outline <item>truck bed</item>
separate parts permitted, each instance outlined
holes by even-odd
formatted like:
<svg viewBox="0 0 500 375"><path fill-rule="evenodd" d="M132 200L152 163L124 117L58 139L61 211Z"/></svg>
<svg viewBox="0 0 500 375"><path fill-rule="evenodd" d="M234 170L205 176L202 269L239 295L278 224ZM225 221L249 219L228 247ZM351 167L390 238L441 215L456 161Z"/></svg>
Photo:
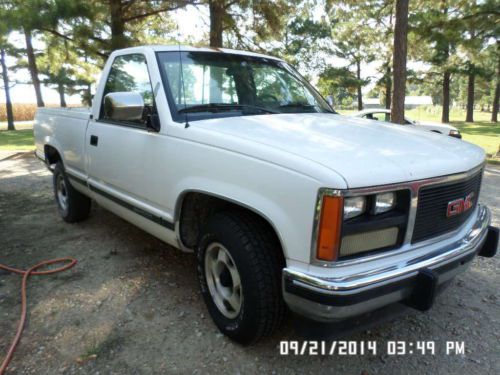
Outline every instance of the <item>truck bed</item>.
<svg viewBox="0 0 500 375"><path fill-rule="evenodd" d="M47 115L51 115L68 117L82 119L89 119L91 112L91 108L87 107L43 107L37 109L37 116L40 114Z"/></svg>
<svg viewBox="0 0 500 375"><path fill-rule="evenodd" d="M70 168L85 175L85 139L87 126L91 112L90 108L75 108L39 108L36 113L34 123L34 134L36 149L36 153L39 158L45 160L45 148L51 146L62 152L63 159L67 168Z"/></svg>

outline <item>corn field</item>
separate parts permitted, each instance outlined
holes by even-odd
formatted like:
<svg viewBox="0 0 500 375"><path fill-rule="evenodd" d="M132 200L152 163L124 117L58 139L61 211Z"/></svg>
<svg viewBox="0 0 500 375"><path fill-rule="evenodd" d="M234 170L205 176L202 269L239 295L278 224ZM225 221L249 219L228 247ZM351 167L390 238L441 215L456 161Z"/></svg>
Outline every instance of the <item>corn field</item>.
<svg viewBox="0 0 500 375"><path fill-rule="evenodd" d="M14 117L14 121L33 121L37 107L37 105L33 103L32 104L18 103L14 103L13 106ZM6 122L7 120L6 108L5 103L0 103L0 122ZM59 105L55 104L49 104L45 107L59 107ZM72 104L68 106L73 106Z"/></svg>
<svg viewBox="0 0 500 375"><path fill-rule="evenodd" d="M29 121L34 119L35 113L37 108L36 104L13 104L14 121ZM3 102L0 106L0 122L4 122L7 121L7 117L5 104Z"/></svg>

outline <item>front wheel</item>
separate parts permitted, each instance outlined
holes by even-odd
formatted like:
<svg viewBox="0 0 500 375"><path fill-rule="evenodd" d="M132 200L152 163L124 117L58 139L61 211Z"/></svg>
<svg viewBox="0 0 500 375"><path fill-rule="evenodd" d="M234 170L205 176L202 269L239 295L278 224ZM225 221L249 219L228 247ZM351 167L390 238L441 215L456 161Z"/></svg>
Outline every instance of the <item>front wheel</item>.
<svg viewBox="0 0 500 375"><path fill-rule="evenodd" d="M267 224L257 217L243 212L226 212L216 214L210 218L200 242L197 253L198 273L202 294L212 319L221 332L239 343L249 344L271 334L280 324L284 316L285 308L281 292L281 272L284 265L278 240Z"/></svg>
<svg viewBox="0 0 500 375"><path fill-rule="evenodd" d="M82 221L86 219L89 216L91 204L91 199L74 189L71 185L65 171L62 163L58 162L54 168L53 179L54 193L60 216L67 222L72 223Z"/></svg>

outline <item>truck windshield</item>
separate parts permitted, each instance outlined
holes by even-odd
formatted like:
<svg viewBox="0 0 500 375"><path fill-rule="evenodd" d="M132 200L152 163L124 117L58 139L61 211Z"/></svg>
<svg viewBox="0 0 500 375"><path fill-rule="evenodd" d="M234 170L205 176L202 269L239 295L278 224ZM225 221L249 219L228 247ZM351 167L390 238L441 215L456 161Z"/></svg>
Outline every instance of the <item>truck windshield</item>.
<svg viewBox="0 0 500 375"><path fill-rule="evenodd" d="M161 72L174 120L182 123L186 118L190 121L210 118L285 113L335 113L316 90L298 73L286 63L268 58L211 52L159 52L158 59Z"/></svg>

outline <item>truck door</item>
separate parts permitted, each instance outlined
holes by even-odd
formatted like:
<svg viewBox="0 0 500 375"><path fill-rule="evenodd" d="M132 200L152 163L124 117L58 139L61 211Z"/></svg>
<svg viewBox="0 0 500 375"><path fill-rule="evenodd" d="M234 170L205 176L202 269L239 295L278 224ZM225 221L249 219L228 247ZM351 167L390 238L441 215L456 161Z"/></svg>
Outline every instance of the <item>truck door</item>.
<svg viewBox="0 0 500 375"><path fill-rule="evenodd" d="M146 126L147 116L156 111L152 88L145 56L139 53L116 56L113 62L106 80L100 103L95 102L93 106L100 105L99 115L90 120L86 135L87 162L89 179L89 187L97 194L127 207L138 207L143 208L148 205L147 198L147 173L148 161L146 155L152 155L148 150L153 143L151 138L158 137L157 133L149 131ZM143 118L134 121L112 120L106 117L103 110L103 103L105 95L115 92L136 92L142 95L145 104Z"/></svg>

